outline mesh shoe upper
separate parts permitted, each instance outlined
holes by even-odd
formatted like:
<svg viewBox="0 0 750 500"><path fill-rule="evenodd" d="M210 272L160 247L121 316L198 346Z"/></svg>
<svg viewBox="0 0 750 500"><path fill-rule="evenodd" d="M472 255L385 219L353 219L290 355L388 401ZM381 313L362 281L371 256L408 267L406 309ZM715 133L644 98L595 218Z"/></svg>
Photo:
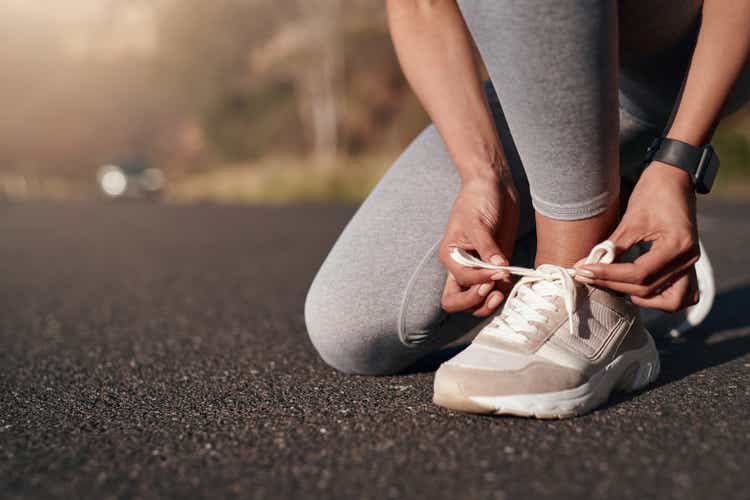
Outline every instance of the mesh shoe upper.
<svg viewBox="0 0 750 500"><path fill-rule="evenodd" d="M486 324L470 346L442 366L437 375L458 385L461 392L474 395L530 394L564 390L578 386L619 352L621 347L636 348L645 342L637 308L625 298L603 290L574 282L566 269L558 268L552 271L549 266L536 275L524 270L524 277L516 284L501 312ZM603 253L596 248L591 253L598 259L607 258L612 249L607 247Z"/></svg>

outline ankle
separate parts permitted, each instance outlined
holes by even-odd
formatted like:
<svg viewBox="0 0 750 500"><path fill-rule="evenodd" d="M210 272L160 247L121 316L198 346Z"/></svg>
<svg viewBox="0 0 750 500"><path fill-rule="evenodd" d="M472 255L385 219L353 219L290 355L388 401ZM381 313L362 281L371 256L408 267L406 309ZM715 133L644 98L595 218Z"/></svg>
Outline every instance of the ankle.
<svg viewBox="0 0 750 500"><path fill-rule="evenodd" d="M567 221L551 219L536 212L537 234L537 249L535 265L550 264L566 267L571 267L580 260L586 257L594 246L607 238L615 228L618 221L618 214L619 200L615 199L604 212L588 219Z"/></svg>
<svg viewBox="0 0 750 500"><path fill-rule="evenodd" d="M535 260L534 267L536 268L544 264L550 264L566 268L572 268L575 264L588 255L588 252L576 253L570 253L562 255L554 253L549 253L537 252Z"/></svg>

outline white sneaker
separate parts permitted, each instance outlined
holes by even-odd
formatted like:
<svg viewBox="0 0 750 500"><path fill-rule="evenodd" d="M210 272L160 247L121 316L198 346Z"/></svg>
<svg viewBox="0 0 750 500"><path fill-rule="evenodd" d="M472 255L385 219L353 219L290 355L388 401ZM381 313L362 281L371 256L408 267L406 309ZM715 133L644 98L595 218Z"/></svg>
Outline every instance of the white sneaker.
<svg viewBox="0 0 750 500"><path fill-rule="evenodd" d="M695 266L700 297L698 303L682 311L670 314L654 309L642 308L641 311L644 322L649 330L657 336L666 335L677 338L701 324L711 311L715 298L716 293L713 266L701 241L700 243L701 256Z"/></svg>
<svg viewBox="0 0 750 500"><path fill-rule="evenodd" d="M500 313L486 323L470 346L440 367L435 376L434 403L451 409L479 413L509 414L545 418L564 418L588 412L606 402L614 390L633 391L646 386L659 375L659 357L652 338L641 322L638 308L626 298L605 290L577 283L573 278L575 271L552 265L542 265L538 269L492 266L456 249L451 257L463 265L504 270L522 276L509 295ZM614 255L614 245L605 241L592 250L588 262L611 262Z"/></svg>

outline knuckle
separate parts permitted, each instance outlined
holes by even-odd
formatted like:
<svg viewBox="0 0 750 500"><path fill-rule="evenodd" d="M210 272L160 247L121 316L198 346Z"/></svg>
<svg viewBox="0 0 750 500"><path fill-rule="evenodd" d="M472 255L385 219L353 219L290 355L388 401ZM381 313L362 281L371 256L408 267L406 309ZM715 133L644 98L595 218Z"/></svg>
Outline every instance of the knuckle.
<svg viewBox="0 0 750 500"><path fill-rule="evenodd" d="M469 287L487 282L489 275L492 272L488 270L479 270L468 273L465 278L466 282L465 286Z"/></svg>
<svg viewBox="0 0 750 500"><path fill-rule="evenodd" d="M646 284L649 278L649 274L644 268L635 267L632 272L631 276L632 278L632 282L639 285L643 285Z"/></svg>
<svg viewBox="0 0 750 500"><path fill-rule="evenodd" d="M443 309L447 312L455 312L456 310L454 305L453 302L446 297L444 297L441 301L441 305Z"/></svg>
<svg viewBox="0 0 750 500"><path fill-rule="evenodd" d="M458 284L461 288L465 288L467 286L467 270L459 266L452 264L448 264L446 267L453 277L454 282Z"/></svg>
<svg viewBox="0 0 750 500"><path fill-rule="evenodd" d="M482 318L488 316L490 313L490 311L485 309L486 308L482 308L476 310L472 312L472 316Z"/></svg>
<svg viewBox="0 0 750 500"><path fill-rule="evenodd" d="M473 283L471 279L471 274L461 270L457 270L454 274L454 278L461 288L466 288L472 285Z"/></svg>
<svg viewBox="0 0 750 500"><path fill-rule="evenodd" d="M655 284L652 284L647 286L641 287L641 292L643 293L642 297L649 297L655 295L659 292L660 287Z"/></svg>
<svg viewBox="0 0 750 500"><path fill-rule="evenodd" d="M698 245L695 237L691 234L687 234L677 238L674 243L674 247L677 252L681 255L693 255L699 252Z"/></svg>

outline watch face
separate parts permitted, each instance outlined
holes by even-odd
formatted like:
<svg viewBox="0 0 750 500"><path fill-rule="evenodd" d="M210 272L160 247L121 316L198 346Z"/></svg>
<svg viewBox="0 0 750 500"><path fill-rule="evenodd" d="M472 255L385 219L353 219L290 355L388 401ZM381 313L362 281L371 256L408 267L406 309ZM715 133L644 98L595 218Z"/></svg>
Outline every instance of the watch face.
<svg viewBox="0 0 750 500"><path fill-rule="evenodd" d="M715 179L716 175L718 171L718 161L716 165L712 165L705 170L704 174L700 180L699 184L701 188L701 191L697 191L702 194L706 194L710 192Z"/></svg>
<svg viewBox="0 0 750 500"><path fill-rule="evenodd" d="M706 194L710 192L718 171L719 163L719 159L713 148L709 145L704 148L702 157L694 178L696 192L700 194Z"/></svg>

